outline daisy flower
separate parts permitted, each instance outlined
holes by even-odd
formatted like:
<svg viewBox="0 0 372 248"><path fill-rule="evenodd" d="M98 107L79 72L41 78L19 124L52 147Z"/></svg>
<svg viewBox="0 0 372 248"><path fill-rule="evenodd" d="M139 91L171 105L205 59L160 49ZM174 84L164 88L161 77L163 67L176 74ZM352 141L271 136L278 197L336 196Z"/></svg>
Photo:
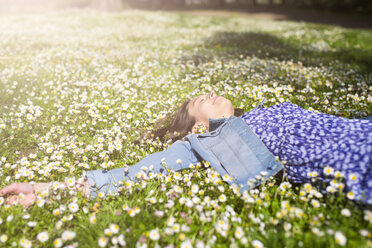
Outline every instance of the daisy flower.
<svg viewBox="0 0 372 248"><path fill-rule="evenodd" d="M159 240L160 236L158 228L154 229L149 232L149 237L150 239L155 241Z"/></svg>
<svg viewBox="0 0 372 248"><path fill-rule="evenodd" d="M45 242L49 239L48 232L44 231L45 232L41 232L37 235L37 239L41 242L43 243Z"/></svg>

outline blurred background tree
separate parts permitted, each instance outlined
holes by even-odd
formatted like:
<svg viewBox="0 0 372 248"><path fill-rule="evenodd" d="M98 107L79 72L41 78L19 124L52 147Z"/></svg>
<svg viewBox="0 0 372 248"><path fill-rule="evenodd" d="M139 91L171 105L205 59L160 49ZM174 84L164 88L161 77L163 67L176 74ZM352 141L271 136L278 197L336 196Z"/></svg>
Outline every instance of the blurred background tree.
<svg viewBox="0 0 372 248"><path fill-rule="evenodd" d="M122 0L91 0L91 6L95 9L105 11L112 11L119 10L123 9L124 3L124 1Z"/></svg>
<svg viewBox="0 0 372 248"><path fill-rule="evenodd" d="M189 9L196 8L250 8L256 6L270 6L274 7L278 6L299 7L321 9L332 11L353 12L372 14L372 0L121 0L130 6L135 7L146 7L154 9L181 8L181 9L185 8Z"/></svg>
<svg viewBox="0 0 372 248"><path fill-rule="evenodd" d="M372 0L0 0L0 12L11 12L22 11L31 12L35 10L64 9L62 8L92 8L103 11L118 11L130 7L134 8L157 9L195 9L199 8L208 9L225 9L250 10L255 7L264 6L272 9L298 7L308 9L314 9L352 13L360 13L372 15Z"/></svg>

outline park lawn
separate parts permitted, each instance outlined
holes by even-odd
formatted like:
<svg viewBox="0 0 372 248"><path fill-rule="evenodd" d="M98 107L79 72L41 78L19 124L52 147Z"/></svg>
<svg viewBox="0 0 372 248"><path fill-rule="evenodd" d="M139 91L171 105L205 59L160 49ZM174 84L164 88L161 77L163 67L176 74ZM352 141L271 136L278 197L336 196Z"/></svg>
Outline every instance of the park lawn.
<svg viewBox="0 0 372 248"><path fill-rule="evenodd" d="M79 180L86 170L118 168L133 165L148 154L166 149L171 144L153 140L140 144L133 144L142 131L152 129L157 121L174 112L183 101L212 90L232 101L235 107L248 111L266 97L265 107L288 101L310 110L351 118L357 118L372 114L372 30L356 30L317 24L232 17L190 16L186 13L173 12L129 10L118 13L101 13L79 10L42 14L0 14L0 187L16 182L41 182ZM41 196L37 203L25 211L19 206L7 206L0 196L0 247L97 247L102 246L157 247L262 247L370 247L372 234L372 212L353 202L350 192L342 192L342 177L334 177L334 193L324 194L310 184L300 185L291 184L286 180L271 179L247 194L239 195L210 168L198 164L189 170L143 180L135 184L124 184L123 190L116 195L103 195L94 200L84 199L75 189L61 191L54 183L57 196Z"/></svg>

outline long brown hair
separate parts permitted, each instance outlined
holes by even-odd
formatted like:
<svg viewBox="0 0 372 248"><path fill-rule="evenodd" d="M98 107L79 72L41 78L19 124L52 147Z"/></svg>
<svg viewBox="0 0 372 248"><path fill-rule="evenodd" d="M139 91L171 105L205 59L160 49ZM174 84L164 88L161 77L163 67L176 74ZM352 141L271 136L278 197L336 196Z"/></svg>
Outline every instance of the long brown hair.
<svg viewBox="0 0 372 248"><path fill-rule="evenodd" d="M187 100L179 107L178 111L174 114L169 115L164 118L156 123L153 131L147 131L145 134L141 135L141 140L152 138L155 139L158 137L161 142L164 143L170 140L173 142L182 138L187 135L191 132L192 128L195 124L196 121L194 117L189 114L188 109L188 103L192 100ZM243 113L243 110L239 108L234 108L234 116L240 117Z"/></svg>

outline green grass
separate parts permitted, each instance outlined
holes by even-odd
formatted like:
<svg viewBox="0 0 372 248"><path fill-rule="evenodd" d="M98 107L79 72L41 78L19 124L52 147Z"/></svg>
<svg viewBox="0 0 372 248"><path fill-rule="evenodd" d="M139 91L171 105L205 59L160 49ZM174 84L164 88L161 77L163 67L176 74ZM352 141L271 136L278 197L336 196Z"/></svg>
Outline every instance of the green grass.
<svg viewBox="0 0 372 248"><path fill-rule="evenodd" d="M350 118L370 115L372 111L372 30L353 30L330 26L292 22L251 19L193 16L181 13L152 12L129 10L119 13L104 13L76 11L57 12L48 14L0 15L0 124L6 124L0 130L0 166L0 187L16 182L31 182L63 181L67 177L81 177L85 166L98 170L103 161L113 161L113 169L134 164L150 153L165 149L168 145L156 141L141 145L132 144L139 136L139 131L151 128L158 119L172 112L185 100L213 90L231 100L235 106L249 111L264 97L268 98L267 107L287 100L307 109ZM190 241L195 247L197 243L217 247L253 246L257 240L267 247L338 247L335 232L341 232L348 247L371 247L371 212L360 208L341 193L322 195L307 192L304 185L292 185L289 189L281 190L281 180L273 179L241 198L226 184L207 182L213 171L198 168L182 172L182 181L172 174L169 182L162 178L149 180L145 183L122 191L118 196L107 196L101 199L85 200L77 193L60 192L61 198L44 204L41 208L35 205L25 211L19 206L8 207L0 203L0 235L6 235L8 240L0 245L5 247L20 246L22 239L31 241L33 247L48 247L68 229L77 233L73 240L66 240L63 245L77 244L81 247L97 247L100 238L104 237L111 242L122 233L128 247L141 246L181 246ZM113 222L120 226L118 234L106 235L105 231ZM42 244L35 238L41 231L48 231L49 240ZM108 145L115 140L120 140L123 148L109 152ZM160 238L157 242L150 239L149 232L157 228ZM75 200L80 209L72 214L67 206ZM197 185L205 192L191 193L191 185ZM179 202L193 198L197 203L188 206ZM129 209L137 207L141 210L134 217ZM184 193L171 193L178 184ZM344 208L350 211L350 218L341 214ZM90 217L96 214L96 224L90 223ZM218 201L221 194L226 196L226 201ZM53 215L54 209L60 209L60 215ZM36 227L29 227L30 221L36 221ZM149 202L153 196L157 203ZM31 216L25 220L25 213Z"/></svg>

